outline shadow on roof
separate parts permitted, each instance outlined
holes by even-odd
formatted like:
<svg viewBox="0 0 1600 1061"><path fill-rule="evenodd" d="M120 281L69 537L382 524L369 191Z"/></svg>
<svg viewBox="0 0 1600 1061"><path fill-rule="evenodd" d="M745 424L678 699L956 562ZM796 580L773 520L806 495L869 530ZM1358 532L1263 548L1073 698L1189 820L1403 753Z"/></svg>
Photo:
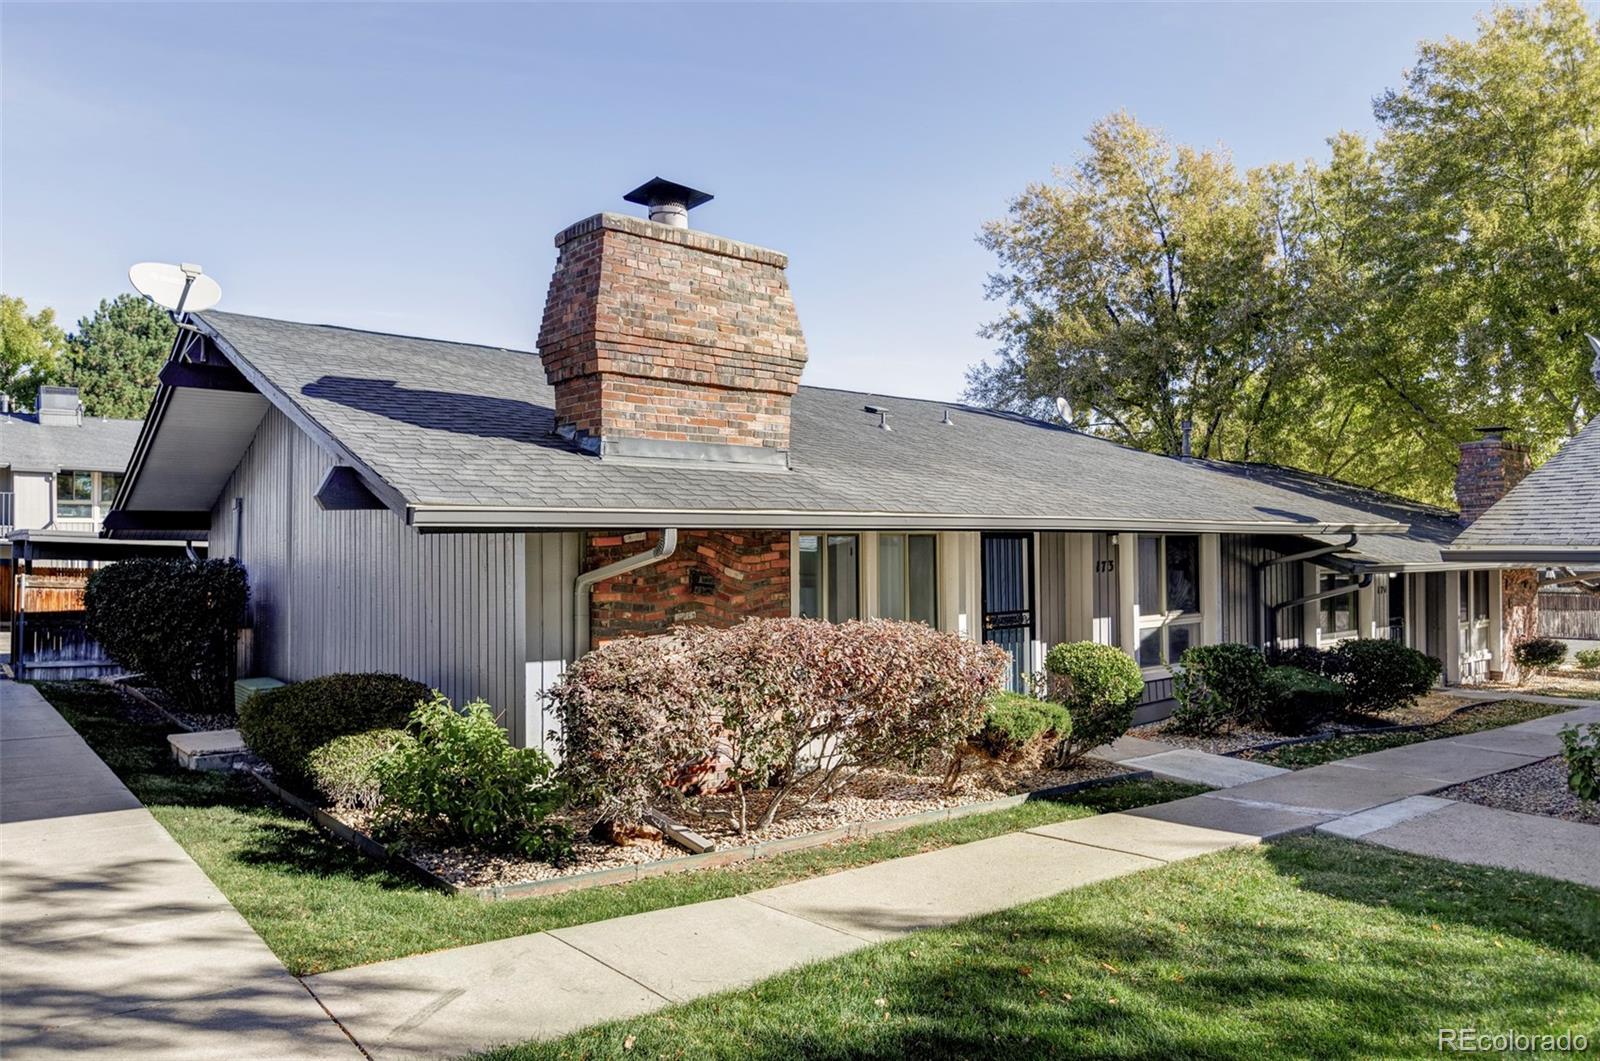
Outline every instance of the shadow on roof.
<svg viewBox="0 0 1600 1061"><path fill-rule="evenodd" d="M477 437L506 439L559 450L577 452L574 446L554 434L554 409L520 400L481 395L401 387L395 380L324 376L302 388L303 395L427 429Z"/></svg>

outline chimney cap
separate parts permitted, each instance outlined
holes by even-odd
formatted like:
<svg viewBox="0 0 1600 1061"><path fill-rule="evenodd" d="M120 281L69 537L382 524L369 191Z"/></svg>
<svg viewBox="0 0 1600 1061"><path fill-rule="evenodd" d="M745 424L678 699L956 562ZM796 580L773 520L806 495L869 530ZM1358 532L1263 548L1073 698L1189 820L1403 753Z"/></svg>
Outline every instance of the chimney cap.
<svg viewBox="0 0 1600 1061"><path fill-rule="evenodd" d="M651 207L667 203L681 203L687 209L692 209L712 200L714 195L657 176L623 196L625 201Z"/></svg>

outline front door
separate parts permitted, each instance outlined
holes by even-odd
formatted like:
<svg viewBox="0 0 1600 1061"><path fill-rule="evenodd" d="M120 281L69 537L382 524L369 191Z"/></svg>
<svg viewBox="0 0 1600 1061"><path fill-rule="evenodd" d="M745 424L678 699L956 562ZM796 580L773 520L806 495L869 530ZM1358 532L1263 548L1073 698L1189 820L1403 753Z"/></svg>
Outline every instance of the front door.
<svg viewBox="0 0 1600 1061"><path fill-rule="evenodd" d="M1015 692L1024 689L1024 677L1033 671L1032 649L1034 618L1032 572L1032 535L1023 533L987 533L982 536L983 640L1002 646L1011 657L1011 665L1007 678L1007 688Z"/></svg>

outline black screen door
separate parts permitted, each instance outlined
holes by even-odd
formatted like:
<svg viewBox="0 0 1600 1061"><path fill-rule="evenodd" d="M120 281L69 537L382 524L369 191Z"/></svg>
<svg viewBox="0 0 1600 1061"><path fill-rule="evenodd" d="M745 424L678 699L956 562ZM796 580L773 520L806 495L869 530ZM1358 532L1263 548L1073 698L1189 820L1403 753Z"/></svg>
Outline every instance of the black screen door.
<svg viewBox="0 0 1600 1061"><path fill-rule="evenodd" d="M1024 686L1024 676L1033 672L1032 641L1034 615L1032 576L1032 536L1028 534L995 534L984 534L982 539L983 625L983 640L1002 646L1011 657L1011 667L1007 679L1007 689L1020 692Z"/></svg>

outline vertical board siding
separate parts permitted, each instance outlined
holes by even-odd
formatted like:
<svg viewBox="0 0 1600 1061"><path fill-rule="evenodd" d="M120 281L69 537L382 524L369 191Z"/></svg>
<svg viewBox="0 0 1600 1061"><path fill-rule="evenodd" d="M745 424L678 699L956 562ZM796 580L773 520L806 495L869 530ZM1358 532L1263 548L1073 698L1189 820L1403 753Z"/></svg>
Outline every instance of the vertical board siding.
<svg viewBox="0 0 1600 1061"><path fill-rule="evenodd" d="M250 626L241 672L297 680L344 671L394 671L430 684L459 703L482 697L501 714L514 740L521 740L524 675L523 630L526 536L521 534L419 534L389 510L325 512L313 495L334 460L276 409L268 411L250 446L213 507L211 537L216 556L232 554L235 537L234 498L243 498L241 554L251 580Z"/></svg>
<svg viewBox="0 0 1600 1061"><path fill-rule="evenodd" d="M1097 533L1092 535L1092 563L1094 591L1092 622L1092 640L1099 644L1120 645L1119 614L1119 581L1116 569L1118 551L1111 534Z"/></svg>
<svg viewBox="0 0 1600 1061"><path fill-rule="evenodd" d="M575 583L580 570L582 555L582 532L531 533L527 536L526 623L526 702L525 743L556 753L556 742L552 737L560 727L544 696L575 656Z"/></svg>
<svg viewBox="0 0 1600 1061"><path fill-rule="evenodd" d="M1069 640L1068 602L1074 589L1068 562L1068 534L1064 532L1040 532L1038 536L1037 564L1038 568L1036 614L1037 638L1046 647Z"/></svg>
<svg viewBox="0 0 1600 1061"><path fill-rule="evenodd" d="M1221 536L1220 596L1222 641L1265 646L1268 605L1295 599L1303 594L1300 563L1277 564L1264 569L1258 577L1256 567L1268 560L1306 548L1305 543L1267 536L1230 534ZM1278 645L1286 649L1300 644L1301 626L1299 612L1285 610L1279 616Z"/></svg>

